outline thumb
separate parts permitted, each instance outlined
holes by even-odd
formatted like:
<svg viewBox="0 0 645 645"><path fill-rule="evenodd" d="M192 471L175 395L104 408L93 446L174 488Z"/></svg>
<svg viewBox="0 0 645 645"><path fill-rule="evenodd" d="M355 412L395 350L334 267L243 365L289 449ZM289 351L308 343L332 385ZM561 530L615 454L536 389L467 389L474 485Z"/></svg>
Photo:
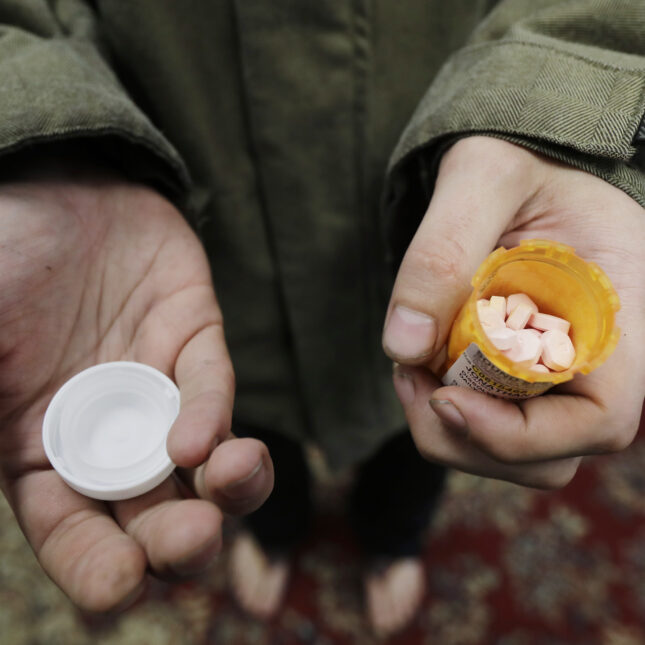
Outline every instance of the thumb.
<svg viewBox="0 0 645 645"><path fill-rule="evenodd" d="M408 248L398 272L388 309L383 337L384 352L396 362L413 365L427 363L445 342L455 316L470 292L470 280L485 257L493 250L502 234L524 203L536 190L538 162L532 154L512 144L486 137L472 137L456 143L442 160L433 197L417 231Z"/></svg>
<svg viewBox="0 0 645 645"><path fill-rule="evenodd" d="M221 318L215 318L216 322L205 327L184 346L176 361L175 375L182 397L181 410L169 434L167 446L169 455L180 468L181 477L199 497L213 501L226 513L245 514L258 508L267 498L273 487L273 465L266 446L255 439L236 439L231 431L231 420L235 387L233 369L226 347Z"/></svg>

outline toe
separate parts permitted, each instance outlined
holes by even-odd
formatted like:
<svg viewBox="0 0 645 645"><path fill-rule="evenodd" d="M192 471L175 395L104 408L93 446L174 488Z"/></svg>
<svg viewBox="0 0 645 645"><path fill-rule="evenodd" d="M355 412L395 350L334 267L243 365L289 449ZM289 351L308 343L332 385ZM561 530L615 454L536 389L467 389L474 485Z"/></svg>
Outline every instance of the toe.
<svg viewBox="0 0 645 645"><path fill-rule="evenodd" d="M375 632L379 634L388 627L387 626L391 612L390 599L386 592L385 580L382 575L375 574L367 577L365 585L368 618Z"/></svg>
<svg viewBox="0 0 645 645"><path fill-rule="evenodd" d="M365 581L367 611L369 620L375 632L381 636L390 635L403 629L409 624L420 608L425 592L425 574L422 562L417 559L394 560L383 572L368 574Z"/></svg>
<svg viewBox="0 0 645 645"><path fill-rule="evenodd" d="M238 602L242 608L254 617L264 620L268 619L275 615L281 606L288 580L289 565L286 560L271 561L263 551L257 542L248 534L242 533L236 539L231 550L230 561L230 573L232 590Z"/></svg>

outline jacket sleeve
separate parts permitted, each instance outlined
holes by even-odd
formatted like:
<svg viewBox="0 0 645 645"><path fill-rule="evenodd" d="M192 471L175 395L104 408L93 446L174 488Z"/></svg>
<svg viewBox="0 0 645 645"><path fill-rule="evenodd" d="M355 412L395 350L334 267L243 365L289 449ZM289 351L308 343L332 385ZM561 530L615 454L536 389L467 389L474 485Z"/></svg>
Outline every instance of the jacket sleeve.
<svg viewBox="0 0 645 645"><path fill-rule="evenodd" d="M477 133L500 137L592 173L620 188L645 207L645 169L639 149L638 129L645 112L645 2L641 0L502 0L475 31L466 47L454 54L445 64L418 105L392 156L385 196L386 215L408 211L408 235L431 195L439 157L446 146L457 138Z"/></svg>
<svg viewBox="0 0 645 645"><path fill-rule="evenodd" d="M97 154L105 156L138 179L154 184L180 204L186 196L189 185L188 172L177 152L128 96L108 63L106 55L102 48L95 14L91 8L80 0L0 0L0 154L5 155L10 164L9 153L38 145L63 141L93 142L91 148Z"/></svg>

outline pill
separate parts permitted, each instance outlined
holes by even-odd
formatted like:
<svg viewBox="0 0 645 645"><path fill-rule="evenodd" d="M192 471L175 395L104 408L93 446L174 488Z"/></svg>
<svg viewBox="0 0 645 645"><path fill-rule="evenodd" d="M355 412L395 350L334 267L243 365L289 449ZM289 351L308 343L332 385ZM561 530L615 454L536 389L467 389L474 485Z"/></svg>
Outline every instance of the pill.
<svg viewBox="0 0 645 645"><path fill-rule="evenodd" d="M481 313L489 308L490 304L490 303L488 299L479 299L476 304L478 316L482 317L481 316Z"/></svg>
<svg viewBox="0 0 645 645"><path fill-rule="evenodd" d="M514 330L524 329L533 312L532 308L527 303L519 303L506 320L506 326Z"/></svg>
<svg viewBox="0 0 645 645"><path fill-rule="evenodd" d="M521 329L516 332L516 345L512 348L502 352L520 368L530 368L538 362L542 353L542 344L541 339L531 332L531 330Z"/></svg>
<svg viewBox="0 0 645 645"><path fill-rule="evenodd" d="M567 369L572 365L575 358L575 350L572 342L568 335L556 329L545 331L542 335L541 341L542 345L542 362L548 367L556 371L562 371Z"/></svg>
<svg viewBox="0 0 645 645"><path fill-rule="evenodd" d="M530 367L530 371L541 373L550 373L550 372L549 368L544 365L540 363L536 363L536 364Z"/></svg>
<svg viewBox="0 0 645 645"><path fill-rule="evenodd" d="M494 309L489 306L482 306L478 311L480 323L484 327L505 327L504 319L497 310Z"/></svg>
<svg viewBox="0 0 645 645"><path fill-rule="evenodd" d="M536 312L538 313L533 313L529 319L528 324L535 329L544 331L553 330L559 330L566 334L568 334L570 327L569 321L553 315Z"/></svg>
<svg viewBox="0 0 645 645"><path fill-rule="evenodd" d="M517 293L508 296L506 300L506 310L507 316L510 316L514 310L519 304L523 304L528 305L531 309L531 313L534 313L538 311L538 307L527 294L523 293Z"/></svg>
<svg viewBox="0 0 645 645"><path fill-rule="evenodd" d="M502 296L492 296L489 302L491 307L499 312L501 316L505 319L506 317L506 298Z"/></svg>
<svg viewBox="0 0 645 645"><path fill-rule="evenodd" d="M484 330L491 343L499 350L506 350L511 349L517 344L516 332L513 330L506 327L484 327Z"/></svg>

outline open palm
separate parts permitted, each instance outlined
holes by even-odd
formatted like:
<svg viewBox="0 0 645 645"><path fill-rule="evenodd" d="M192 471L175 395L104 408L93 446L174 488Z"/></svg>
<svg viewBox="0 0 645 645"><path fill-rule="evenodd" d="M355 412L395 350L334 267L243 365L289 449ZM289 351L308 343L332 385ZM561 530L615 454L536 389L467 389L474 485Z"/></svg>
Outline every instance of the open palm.
<svg viewBox="0 0 645 645"><path fill-rule="evenodd" d="M221 511L248 512L263 502L272 487L273 472L266 448L254 439L233 439L230 429L235 380L225 344L221 316L212 287L208 264L199 242L176 209L154 191L96 173L84 173L83 179L46 176L24 178L0 187L0 483L43 568L79 606L94 610L108 610L135 597L144 588L146 570L170 578L197 573L213 560L221 546ZM104 503L88 499L69 488L49 466L41 441L42 416L53 394L70 376L91 365L112 360L134 360L154 366L175 380L181 391L181 410L168 438L168 452L199 499L174 475L146 495L120 502Z"/></svg>

